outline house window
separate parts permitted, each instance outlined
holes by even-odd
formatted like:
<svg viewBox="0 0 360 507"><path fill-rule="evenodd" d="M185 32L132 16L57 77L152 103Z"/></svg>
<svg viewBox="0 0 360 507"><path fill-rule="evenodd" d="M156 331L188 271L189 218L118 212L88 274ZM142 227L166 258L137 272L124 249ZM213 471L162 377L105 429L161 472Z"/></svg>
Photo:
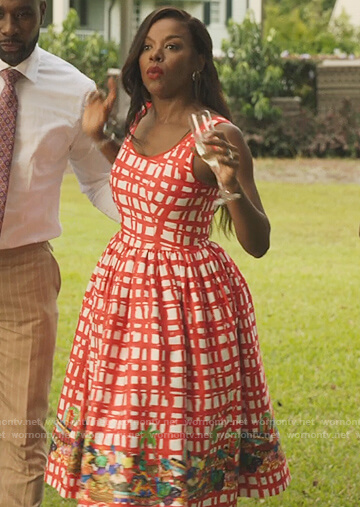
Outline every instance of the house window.
<svg viewBox="0 0 360 507"><path fill-rule="evenodd" d="M80 21L80 25L83 26L87 26L88 22L88 17L87 0L70 0L70 8L72 8L76 10L78 14Z"/></svg>
<svg viewBox="0 0 360 507"><path fill-rule="evenodd" d="M51 24L52 24L53 20L53 6L51 1L49 2L48 0L44 21L42 27L46 27Z"/></svg>
<svg viewBox="0 0 360 507"><path fill-rule="evenodd" d="M210 3L210 23L213 24L219 24L220 22L220 1L213 1L211 2Z"/></svg>
<svg viewBox="0 0 360 507"><path fill-rule="evenodd" d="M205 26L206 25L215 24L219 24L220 22L220 1L211 1L209 2L205 2L204 5L203 17Z"/></svg>

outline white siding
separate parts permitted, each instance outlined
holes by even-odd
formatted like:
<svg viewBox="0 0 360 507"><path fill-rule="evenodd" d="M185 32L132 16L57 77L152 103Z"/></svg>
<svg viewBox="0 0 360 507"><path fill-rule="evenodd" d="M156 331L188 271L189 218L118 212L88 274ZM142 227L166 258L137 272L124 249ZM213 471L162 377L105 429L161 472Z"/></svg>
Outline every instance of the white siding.
<svg viewBox="0 0 360 507"><path fill-rule="evenodd" d="M222 40L227 37L226 21L226 0L213 0L213 5L212 10L214 17L218 11L218 19L212 21L208 27L207 27L212 38L215 51L221 50ZM232 0L233 4L232 7L233 19L240 24L243 20L246 13L247 4L254 13L255 19L258 23L261 23L262 11L262 0ZM184 0L183 4L183 8L188 12L199 19L203 19L203 2L189 1ZM140 18L142 20L156 8L156 0L141 0L140 5ZM171 0L167 3L171 5ZM216 3L219 4L217 9ZM120 3L122 0L118 0Z"/></svg>
<svg viewBox="0 0 360 507"><path fill-rule="evenodd" d="M253 12L256 22L261 24L262 16L262 0L232 0L232 19L237 23L242 23L247 11L247 7ZM218 0L220 12L220 18L217 22L213 22L207 27L212 38L215 53L221 49L223 39L227 38L228 35L226 26L227 22L226 15L226 0Z"/></svg>
<svg viewBox="0 0 360 507"><path fill-rule="evenodd" d="M350 18L350 22L355 26L360 26L360 0L336 0L336 2L332 13L331 20L332 21L338 17L344 10L348 14Z"/></svg>
<svg viewBox="0 0 360 507"><path fill-rule="evenodd" d="M137 0L116 0L111 12L110 25L109 20L107 15L108 9L111 4L110 0L87 0L88 4L88 20L89 28L102 32L107 36L110 32L110 37L118 43L121 43L121 17L120 15L122 2L126 2L128 7ZM217 53L221 48L222 40L227 37L226 0L212 0L213 4L212 9L212 20L208 28L213 41L214 49ZM244 18L248 6L254 13L256 22L261 23L262 11L262 0L232 0L232 17L236 23L241 23ZM60 27L62 22L66 18L69 8L69 0L53 0L53 22ZM203 19L203 2L194 0L184 0L182 4L183 8L197 18ZM139 9L140 14L139 19L140 22L151 12L156 8L156 0L140 0ZM134 6L134 21L130 31L134 32L137 28L135 10ZM359 24L360 22L360 0L355 0L359 14ZM167 3L171 5L171 0Z"/></svg>

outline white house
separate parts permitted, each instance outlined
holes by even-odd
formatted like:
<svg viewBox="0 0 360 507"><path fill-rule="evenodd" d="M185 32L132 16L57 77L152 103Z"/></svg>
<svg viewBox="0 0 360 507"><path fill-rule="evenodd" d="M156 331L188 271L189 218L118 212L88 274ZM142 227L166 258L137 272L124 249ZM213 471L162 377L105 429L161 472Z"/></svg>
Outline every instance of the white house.
<svg viewBox="0 0 360 507"><path fill-rule="evenodd" d="M336 0L333 11L331 17L331 23L337 18L344 12L349 16L349 20L351 24L357 27L360 27L360 0Z"/></svg>
<svg viewBox="0 0 360 507"><path fill-rule="evenodd" d="M221 49L221 42L227 35L226 24L231 17L236 22L241 23L248 9L253 11L256 21L262 23L262 0L147 0L47 0L48 6L45 25L52 23L60 27L70 8L75 8L79 14L81 26L81 32L85 35L94 31L102 33L105 38L114 40L121 45L122 56L126 55L130 44L136 30L144 18L153 10L162 5L172 5L182 8L203 21L207 26L212 38L215 51Z"/></svg>

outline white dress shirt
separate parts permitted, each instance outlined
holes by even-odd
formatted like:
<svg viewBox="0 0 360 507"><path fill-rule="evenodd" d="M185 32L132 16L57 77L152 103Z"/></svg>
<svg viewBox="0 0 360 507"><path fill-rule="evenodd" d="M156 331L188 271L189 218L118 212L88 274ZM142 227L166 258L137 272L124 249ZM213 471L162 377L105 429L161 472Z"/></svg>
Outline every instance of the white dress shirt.
<svg viewBox="0 0 360 507"><path fill-rule="evenodd" d="M16 88L19 105L17 118L15 142L5 213L0 239L0 250L53 239L61 234L59 218L60 186L69 161L79 181L81 190L97 208L115 220L119 221L119 215L112 198L109 183L110 164L106 159L95 147L91 140L82 132L81 119L87 93L95 88L95 84L70 64L36 46L31 56L14 68L25 76L17 81ZM6 63L0 60L0 70L9 67ZM4 86L4 81L0 77L0 94Z"/></svg>

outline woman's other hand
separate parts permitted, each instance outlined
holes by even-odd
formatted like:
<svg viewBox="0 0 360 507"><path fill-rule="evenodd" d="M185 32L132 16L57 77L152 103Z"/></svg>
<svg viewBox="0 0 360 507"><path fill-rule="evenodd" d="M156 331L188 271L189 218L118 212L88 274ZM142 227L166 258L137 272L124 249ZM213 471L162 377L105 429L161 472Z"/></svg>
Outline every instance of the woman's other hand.
<svg viewBox="0 0 360 507"><path fill-rule="evenodd" d="M105 137L103 132L104 126L108 120L111 111L114 105L117 95L117 87L115 78L110 77L107 84L109 92L106 96L103 91L97 90L92 92L88 95L83 116L82 125L83 131L91 138L96 141L101 141Z"/></svg>

